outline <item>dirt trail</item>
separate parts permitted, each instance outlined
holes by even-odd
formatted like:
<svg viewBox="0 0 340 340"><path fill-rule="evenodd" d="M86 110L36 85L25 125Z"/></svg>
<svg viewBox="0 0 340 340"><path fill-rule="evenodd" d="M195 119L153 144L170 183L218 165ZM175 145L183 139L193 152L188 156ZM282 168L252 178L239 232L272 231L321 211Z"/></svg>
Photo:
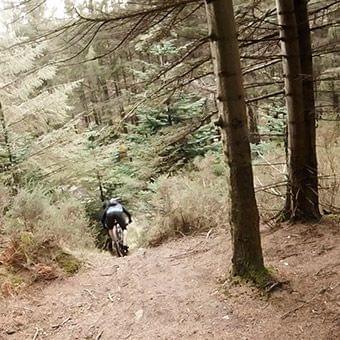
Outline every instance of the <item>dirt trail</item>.
<svg viewBox="0 0 340 340"><path fill-rule="evenodd" d="M336 339L340 333L339 304L339 226L328 224L314 227L301 226L295 227L285 227L275 232L264 231L264 247L267 265L274 267L281 278L290 281L283 290L272 293L270 297L262 295L250 287L244 286L223 287L221 282L230 260L229 242L223 232L212 234L207 240L205 235L171 242L158 248L137 251L126 258L113 258L105 254L97 254L91 260L91 266L76 276L38 287L22 296L0 301L0 339L214 339Z"/></svg>

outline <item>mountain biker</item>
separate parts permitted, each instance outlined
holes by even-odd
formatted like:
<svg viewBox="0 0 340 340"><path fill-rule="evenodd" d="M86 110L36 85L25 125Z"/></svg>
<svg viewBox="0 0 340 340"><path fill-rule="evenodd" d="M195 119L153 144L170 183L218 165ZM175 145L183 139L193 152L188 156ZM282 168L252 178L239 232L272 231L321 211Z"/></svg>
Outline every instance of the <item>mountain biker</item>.
<svg viewBox="0 0 340 340"><path fill-rule="evenodd" d="M119 224L123 231L123 247L126 252L128 249L127 242L127 225L132 222L131 215L127 209L115 198L112 198L104 204L104 211L101 220L103 227L109 231L113 229L115 222Z"/></svg>

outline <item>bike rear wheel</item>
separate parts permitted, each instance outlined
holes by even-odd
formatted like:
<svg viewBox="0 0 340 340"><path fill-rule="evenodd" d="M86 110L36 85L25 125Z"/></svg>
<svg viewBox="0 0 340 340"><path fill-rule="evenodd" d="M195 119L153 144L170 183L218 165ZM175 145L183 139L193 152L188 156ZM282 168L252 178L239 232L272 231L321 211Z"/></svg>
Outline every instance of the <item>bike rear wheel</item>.
<svg viewBox="0 0 340 340"><path fill-rule="evenodd" d="M115 225L112 231L112 237L111 235L112 241L112 245L116 250L117 254L119 257L123 257L127 255L127 249L124 247L123 242L123 231L119 225Z"/></svg>

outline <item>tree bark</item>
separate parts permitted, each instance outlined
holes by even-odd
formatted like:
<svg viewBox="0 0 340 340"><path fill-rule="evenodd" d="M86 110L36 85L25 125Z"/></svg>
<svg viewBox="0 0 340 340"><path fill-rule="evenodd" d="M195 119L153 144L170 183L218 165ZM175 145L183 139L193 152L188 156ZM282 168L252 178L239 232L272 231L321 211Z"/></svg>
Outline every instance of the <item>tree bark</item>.
<svg viewBox="0 0 340 340"><path fill-rule="evenodd" d="M294 0L294 2L298 32L298 40L300 52L301 71L303 78L302 82L303 92L304 116L306 128L306 139L307 147L306 162L305 166L306 170L305 188L304 192L305 196L304 219L311 220L319 220L321 216L319 209L318 182L318 177L316 143L316 114L314 93L313 70L313 65L310 28L308 13L307 0Z"/></svg>
<svg viewBox="0 0 340 340"><path fill-rule="evenodd" d="M94 121L97 126L101 125L102 122L100 109L98 103L99 103L98 100L96 90L98 88L97 84L93 84L93 82L89 80L88 83L88 89L90 101L92 108L92 114Z"/></svg>
<svg viewBox="0 0 340 340"><path fill-rule="evenodd" d="M84 115L83 113L82 119L86 128L88 128L91 122L90 120L89 109L87 104L87 100L85 92L84 87L85 86L81 85L79 90L80 92L79 96L80 100L83 109Z"/></svg>
<svg viewBox="0 0 340 340"><path fill-rule="evenodd" d="M0 123L3 134L5 148L7 152L8 161L6 165L5 163L3 167L3 172L9 172L10 174L11 180L10 178L11 183L8 184L10 184L12 193L15 194L18 192L18 187L19 179L16 173L15 166L15 159L11 145L10 140L8 128L6 122L5 115L3 111L2 103L0 101Z"/></svg>
<svg viewBox="0 0 340 340"><path fill-rule="evenodd" d="M256 113L255 114L250 104L249 106L248 104L247 109L248 127L250 136L249 141L250 139L250 143L254 144L258 144L262 141L261 140L258 128L258 117Z"/></svg>
<svg viewBox="0 0 340 340"><path fill-rule="evenodd" d="M124 120L125 114L124 104L123 101L121 88L119 87L120 81L118 74L115 77L114 81L114 85L117 99L119 108L119 114L121 119ZM126 133L128 132L127 127L124 121L123 121L121 125L121 131L122 133Z"/></svg>
<svg viewBox="0 0 340 340"><path fill-rule="evenodd" d="M251 160L251 156L247 123L246 105L243 86L239 52L232 0L218 0L210 1L206 0L206 9L211 41L211 50L217 83L218 97L219 121L221 129L223 142L223 150L230 169L230 221L233 251L232 264L232 274L251 279L257 282L261 274L265 273L262 252L259 228L259 216L255 198Z"/></svg>
<svg viewBox="0 0 340 340"><path fill-rule="evenodd" d="M9 135L6 122L4 113L2 108L2 104L0 102L0 119L2 130L3 130L4 142L7 153L8 159L8 163L11 168L14 164L14 159L10 144Z"/></svg>
<svg viewBox="0 0 340 340"><path fill-rule="evenodd" d="M320 215L318 208L317 177L317 166L315 144L315 112L313 96L313 85L311 77L308 80L308 74L312 73L312 64L308 50L308 41L302 41L304 38L308 40L309 30L303 25L298 29L294 0L276 0L282 53L286 103L288 112L288 137L289 159L289 183L291 191L291 210L288 215L292 221L305 221L318 219ZM300 49L299 42L302 48L306 49L303 55L300 54ZM299 38L299 33L305 36ZM307 64L302 67L302 62ZM307 77L303 75L305 70Z"/></svg>

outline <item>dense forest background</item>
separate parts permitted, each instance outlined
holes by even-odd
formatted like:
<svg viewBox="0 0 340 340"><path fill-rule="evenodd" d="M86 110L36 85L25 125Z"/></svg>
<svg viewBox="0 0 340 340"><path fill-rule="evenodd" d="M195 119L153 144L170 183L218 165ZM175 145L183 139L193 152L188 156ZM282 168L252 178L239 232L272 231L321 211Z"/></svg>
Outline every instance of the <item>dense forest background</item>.
<svg viewBox="0 0 340 340"><path fill-rule="evenodd" d="M223 135L218 127L218 98L211 56L204 2L184 0L180 1L77 1L67 0L55 11L49 2L39 0L21 1L1 1L0 74L0 210L0 246L3 250L2 262L13 266L17 263L37 263L39 245L52 244L54 259L65 260L61 248L102 247L103 237L97 216L105 199L118 195L133 213L136 226L130 228L130 245L156 245L168 238L226 226L228 222L229 200L228 170L222 150ZM254 177L254 188L262 222L274 227L279 220L287 220L287 198L290 194L288 128L278 18L274 1L233 1L237 28ZM340 131L339 90L339 1L308 1L308 10L312 47L318 166L319 205L321 214L335 215L340 213L339 146Z"/></svg>

